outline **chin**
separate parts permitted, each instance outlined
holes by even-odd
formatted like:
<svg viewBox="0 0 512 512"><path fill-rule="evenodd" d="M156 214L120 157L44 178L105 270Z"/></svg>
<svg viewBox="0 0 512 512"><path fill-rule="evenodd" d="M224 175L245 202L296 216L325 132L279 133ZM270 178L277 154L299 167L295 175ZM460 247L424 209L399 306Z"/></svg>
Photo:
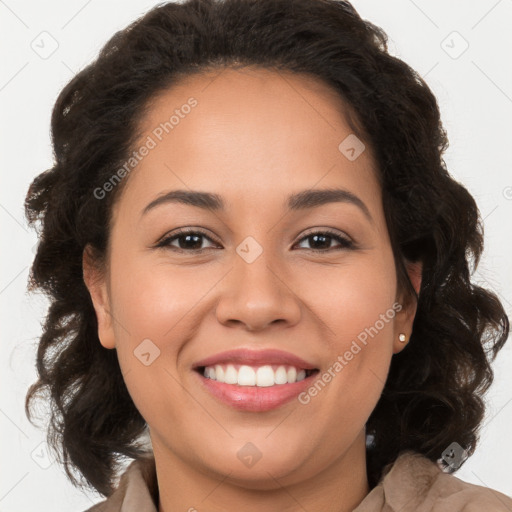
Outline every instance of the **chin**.
<svg viewBox="0 0 512 512"><path fill-rule="evenodd" d="M240 449L238 442L235 450L221 449L221 453L214 453L209 456L215 461L214 465L203 459L203 464L208 465L209 470L224 477L229 475L225 480L241 487L257 490L270 490L279 488L284 484L294 484L306 479L311 471L311 467L307 465L304 450L299 446L294 450L289 443L284 451L282 443L280 447L268 446L259 452L254 444L247 442ZM232 454L226 458L226 453Z"/></svg>

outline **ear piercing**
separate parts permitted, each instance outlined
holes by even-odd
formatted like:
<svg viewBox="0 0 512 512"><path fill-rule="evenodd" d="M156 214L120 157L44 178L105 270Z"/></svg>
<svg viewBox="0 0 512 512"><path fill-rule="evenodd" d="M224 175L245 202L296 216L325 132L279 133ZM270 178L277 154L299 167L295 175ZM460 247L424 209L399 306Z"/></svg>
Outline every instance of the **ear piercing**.
<svg viewBox="0 0 512 512"><path fill-rule="evenodd" d="M407 339L406 335L404 333L400 333L398 337L400 342L402 343L406 343Z"/></svg>

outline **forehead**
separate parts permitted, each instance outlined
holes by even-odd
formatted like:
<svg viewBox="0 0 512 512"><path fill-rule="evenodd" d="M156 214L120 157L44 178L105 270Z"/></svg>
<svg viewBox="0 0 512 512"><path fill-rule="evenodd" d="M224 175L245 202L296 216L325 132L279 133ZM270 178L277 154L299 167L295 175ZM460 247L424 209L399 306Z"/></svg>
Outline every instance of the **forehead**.
<svg viewBox="0 0 512 512"><path fill-rule="evenodd" d="M153 147L130 174L128 190L146 199L164 189L180 188L203 189L225 195L239 196L241 191L249 196L263 197L270 203L275 195L281 203L284 189L287 195L295 189L344 185L349 189L365 187L369 193L378 193L371 150L366 144L364 151L354 160L349 160L340 148L340 143L355 135L345 116L346 107L337 92L319 79L306 75L253 67L239 69L223 68L189 76L156 95L148 104L145 115L140 121L141 135L138 144L142 145L150 139Z"/></svg>
<svg viewBox="0 0 512 512"><path fill-rule="evenodd" d="M251 135L273 140L274 145L291 140L291 136L318 144L318 139L328 135L326 143L336 142L339 136L354 131L347 121L346 113L350 107L343 102L338 92L318 78L310 75L256 67L245 67L240 69L222 68L184 77L175 84L155 95L150 101L140 124L145 132L158 131L158 127L171 119L173 113L178 114L172 122L172 135L176 142L183 142L192 130L196 137L215 139L217 146L220 141L215 132L231 130L228 143L241 139L248 145L243 133L251 130ZM189 110L186 105L193 99L197 104L190 113L181 114L180 109ZM163 136L168 135L170 130L164 130ZM312 132L317 132L319 137L314 137ZM181 123L187 117L187 123Z"/></svg>

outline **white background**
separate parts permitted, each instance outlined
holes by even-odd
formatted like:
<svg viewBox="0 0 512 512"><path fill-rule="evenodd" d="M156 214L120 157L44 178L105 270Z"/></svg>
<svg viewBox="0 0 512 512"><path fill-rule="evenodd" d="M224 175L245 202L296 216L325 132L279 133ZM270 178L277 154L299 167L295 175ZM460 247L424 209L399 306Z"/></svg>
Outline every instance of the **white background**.
<svg viewBox="0 0 512 512"><path fill-rule="evenodd" d="M85 495L68 483L62 468L55 462L44 470L39 464L47 462L44 447L44 432L33 427L25 417L23 406L26 389L35 379L35 347L46 310L46 302L41 296L27 296L26 287L36 236L24 220L23 201L30 182L38 174L52 165L49 131L51 110L59 92L74 74L91 61L110 36L157 3L149 0L61 0L31 1L1 0L0 5L0 35L1 39L0 98L2 116L0 140L1 177L0 198L0 219L2 243L0 284L1 370L0 430L1 434L0 512L42 511L65 512L85 510L101 498L97 495ZM449 171L475 195L485 222L486 248L476 279L498 292L510 316L512 312L512 291L510 255L512 251L512 71L510 56L512 52L512 0L354 0L353 4L362 17L380 26L389 34L391 52L404 60L424 76L438 99L442 116L451 144L445 156ZM512 495L512 440L509 435L512 424L512 342L497 358L495 382L488 396L489 409L477 451L457 473L458 478ZM56 51L43 60L31 47L41 43L45 37L45 49L58 44ZM464 43L460 36L469 44L468 50L455 58Z"/></svg>

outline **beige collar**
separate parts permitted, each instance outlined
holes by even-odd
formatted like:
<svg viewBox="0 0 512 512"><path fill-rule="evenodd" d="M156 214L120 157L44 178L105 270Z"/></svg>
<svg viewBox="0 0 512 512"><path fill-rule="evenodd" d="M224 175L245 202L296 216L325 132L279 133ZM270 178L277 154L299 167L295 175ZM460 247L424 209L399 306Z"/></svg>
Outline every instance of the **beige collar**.
<svg viewBox="0 0 512 512"><path fill-rule="evenodd" d="M370 492L353 512L455 512L464 510L464 512L512 512L512 499L504 494L486 487L467 483L450 474L444 472L432 461L420 454L406 451L399 456L391 468L377 486L373 488ZM142 459L134 460L128 467L121 477L118 487L109 498L87 510L86 512L158 512L158 489L156 475L155 462L152 454Z"/></svg>

